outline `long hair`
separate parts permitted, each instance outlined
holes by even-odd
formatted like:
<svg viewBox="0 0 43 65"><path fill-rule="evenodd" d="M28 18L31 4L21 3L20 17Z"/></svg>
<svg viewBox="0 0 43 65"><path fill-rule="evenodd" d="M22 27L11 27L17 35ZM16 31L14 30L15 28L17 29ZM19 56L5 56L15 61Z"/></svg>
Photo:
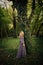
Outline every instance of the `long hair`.
<svg viewBox="0 0 43 65"><path fill-rule="evenodd" d="M19 37L22 37L20 38L24 37L24 32L22 31L20 31Z"/></svg>

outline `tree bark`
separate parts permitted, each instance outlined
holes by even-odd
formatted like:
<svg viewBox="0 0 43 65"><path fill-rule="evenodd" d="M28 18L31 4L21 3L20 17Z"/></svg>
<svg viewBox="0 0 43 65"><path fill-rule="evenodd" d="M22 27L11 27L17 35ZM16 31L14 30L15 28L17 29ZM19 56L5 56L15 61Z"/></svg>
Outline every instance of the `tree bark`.
<svg viewBox="0 0 43 65"><path fill-rule="evenodd" d="M39 28L36 35L38 38L40 30L43 25L43 23L42 23Z"/></svg>
<svg viewBox="0 0 43 65"><path fill-rule="evenodd" d="M16 32L16 16L14 14L14 3L13 6L13 22L14 32L14 36L12 37L16 38L17 37Z"/></svg>
<svg viewBox="0 0 43 65"><path fill-rule="evenodd" d="M16 21L15 17L13 17L13 21L14 33L14 38L18 37L16 35Z"/></svg>
<svg viewBox="0 0 43 65"><path fill-rule="evenodd" d="M35 0L32 0L32 11L29 17L29 21L28 26L29 28L29 25L34 14L35 6Z"/></svg>

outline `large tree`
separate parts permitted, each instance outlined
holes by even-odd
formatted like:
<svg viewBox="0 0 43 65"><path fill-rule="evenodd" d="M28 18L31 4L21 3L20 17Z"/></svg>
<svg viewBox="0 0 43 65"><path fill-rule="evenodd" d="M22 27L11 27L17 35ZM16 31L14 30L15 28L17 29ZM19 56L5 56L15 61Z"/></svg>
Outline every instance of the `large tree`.
<svg viewBox="0 0 43 65"><path fill-rule="evenodd" d="M6 1L2 0L4 1L0 1L1 2L0 7L0 26L1 24L0 29L0 36L2 39L3 35L6 36L4 35L8 36L7 33L7 29L6 31L7 24L11 23L13 19L12 16L12 8L10 4L9 3L11 2Z"/></svg>

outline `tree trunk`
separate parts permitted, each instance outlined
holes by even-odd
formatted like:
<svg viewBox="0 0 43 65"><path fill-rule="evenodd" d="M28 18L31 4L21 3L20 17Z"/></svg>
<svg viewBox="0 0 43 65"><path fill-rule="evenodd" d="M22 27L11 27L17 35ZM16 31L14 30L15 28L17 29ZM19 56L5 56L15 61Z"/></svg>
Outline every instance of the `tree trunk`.
<svg viewBox="0 0 43 65"><path fill-rule="evenodd" d="M2 26L1 28L1 40L2 38Z"/></svg>
<svg viewBox="0 0 43 65"><path fill-rule="evenodd" d="M16 16L14 14L14 2L13 4L13 23L14 31L13 35L14 33L13 37L16 38L17 38L16 31Z"/></svg>
<svg viewBox="0 0 43 65"><path fill-rule="evenodd" d="M29 21L28 26L29 28L29 25L34 14L35 6L35 0L32 0L32 11L29 17Z"/></svg>
<svg viewBox="0 0 43 65"><path fill-rule="evenodd" d="M39 28L36 35L38 38L40 30L43 25L43 23L42 23Z"/></svg>
<svg viewBox="0 0 43 65"><path fill-rule="evenodd" d="M7 33L5 24L3 24L4 26L5 36L8 37L8 34Z"/></svg>
<svg viewBox="0 0 43 65"><path fill-rule="evenodd" d="M16 32L16 20L14 16L13 18L13 22L14 32L14 36L12 37L16 38L17 37Z"/></svg>

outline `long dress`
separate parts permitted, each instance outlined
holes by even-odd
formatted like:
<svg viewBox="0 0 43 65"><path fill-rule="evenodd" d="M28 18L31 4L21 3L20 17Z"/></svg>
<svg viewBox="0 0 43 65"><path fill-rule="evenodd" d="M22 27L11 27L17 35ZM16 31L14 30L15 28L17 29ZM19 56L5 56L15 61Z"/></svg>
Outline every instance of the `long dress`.
<svg viewBox="0 0 43 65"><path fill-rule="evenodd" d="M24 44L23 46L24 42L24 38L20 38L20 44L17 54L16 58L19 58L27 56L26 55L26 49Z"/></svg>

